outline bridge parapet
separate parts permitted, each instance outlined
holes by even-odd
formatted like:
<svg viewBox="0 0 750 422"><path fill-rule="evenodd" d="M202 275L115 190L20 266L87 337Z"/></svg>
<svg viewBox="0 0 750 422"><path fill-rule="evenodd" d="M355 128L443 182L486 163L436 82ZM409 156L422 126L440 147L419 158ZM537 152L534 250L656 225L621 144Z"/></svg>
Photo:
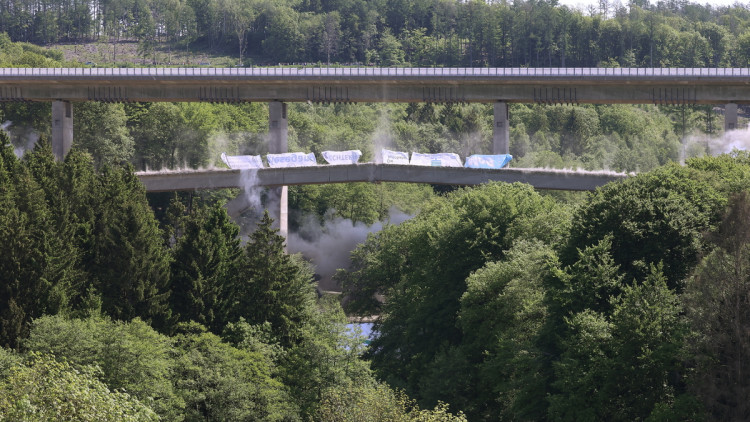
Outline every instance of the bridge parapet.
<svg viewBox="0 0 750 422"><path fill-rule="evenodd" d="M708 80L732 80L750 78L750 68L436 68L414 68L392 67L383 68L367 67L261 67L239 68L191 68L178 67L174 68L0 68L0 82L10 82L16 80L74 80L88 81L99 79L110 81L117 80L153 80L156 84L160 80L204 80L217 79L224 80L255 79L261 81L276 79L287 81L294 79L312 80L327 79L345 80L349 79L366 80L371 79L378 82L417 79L421 80L458 78L496 81L500 78L516 79L581 78L589 78L593 81L620 78L637 80L650 79L661 81L674 78L687 80L697 78Z"/></svg>

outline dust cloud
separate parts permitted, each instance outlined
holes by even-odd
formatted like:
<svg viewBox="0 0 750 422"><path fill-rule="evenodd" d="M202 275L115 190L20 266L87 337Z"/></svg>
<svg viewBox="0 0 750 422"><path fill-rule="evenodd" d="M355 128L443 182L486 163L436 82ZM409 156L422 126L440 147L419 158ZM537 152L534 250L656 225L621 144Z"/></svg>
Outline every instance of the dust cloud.
<svg viewBox="0 0 750 422"><path fill-rule="evenodd" d="M307 259L313 263L320 278L318 290L327 291L340 291L340 288L332 278L337 269L347 269L350 262L350 255L357 245L365 241L368 235L382 230L384 226L389 224L397 225L413 217L392 207L390 211L388 220L370 225L342 218L334 218L326 219L323 224L313 216L307 216L299 230L289 234L288 247L290 253L300 253Z"/></svg>
<svg viewBox="0 0 750 422"><path fill-rule="evenodd" d="M730 153L735 150L744 151L750 150L750 125L747 127L729 131L718 136L714 136L705 134L690 135L685 138L683 156L680 163L684 163L685 158L701 157L706 155L715 156Z"/></svg>

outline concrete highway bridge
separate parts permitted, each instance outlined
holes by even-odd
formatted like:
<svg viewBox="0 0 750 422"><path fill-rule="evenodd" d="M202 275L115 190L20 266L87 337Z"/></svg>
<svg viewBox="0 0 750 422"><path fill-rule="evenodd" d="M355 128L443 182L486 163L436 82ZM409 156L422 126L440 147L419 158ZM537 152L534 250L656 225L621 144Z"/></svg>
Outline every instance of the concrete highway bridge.
<svg viewBox="0 0 750 422"><path fill-rule="evenodd" d="M0 68L0 102L52 101L52 146L57 157L62 159L73 143L73 103L81 101L129 102L133 101L269 102L269 153L287 152L287 102L343 103L362 102L425 102L448 103L478 102L494 104L492 154L507 154L509 144L508 103L575 104L583 103L604 104L620 103L677 105L710 104L725 105L725 130L735 129L737 124L737 105L750 102L750 69L745 68L343 68ZM279 188L281 233L286 233L286 188ZM405 174L406 168L397 171Z"/></svg>
<svg viewBox="0 0 750 422"><path fill-rule="evenodd" d="M267 168L251 170L225 170L221 169L176 171L140 172L136 174L149 192L229 188L242 188L250 185L261 187L277 187L293 185L368 182L374 183L387 182L421 183L471 186L493 181L516 182L526 183L540 189L563 190L593 190L607 183L624 179L628 174L603 171L578 171L547 169L526 169L516 168L494 169L483 169L448 167L434 167L390 164L363 163L351 165L325 165L291 168Z"/></svg>
<svg viewBox="0 0 750 422"><path fill-rule="evenodd" d="M508 153L508 103L576 104L580 103L613 104L617 103L685 105L700 104L726 105L725 130L735 129L737 122L737 104L750 103L750 69L745 68L281 68L0 68L0 101L53 101L52 143L61 158L71 146L73 134L73 102L82 101L126 102L143 101L268 102L270 108L269 129L279 146L274 152L286 152L285 143L279 138L286 129L286 102L428 102L447 103L480 102L494 104L493 153Z"/></svg>

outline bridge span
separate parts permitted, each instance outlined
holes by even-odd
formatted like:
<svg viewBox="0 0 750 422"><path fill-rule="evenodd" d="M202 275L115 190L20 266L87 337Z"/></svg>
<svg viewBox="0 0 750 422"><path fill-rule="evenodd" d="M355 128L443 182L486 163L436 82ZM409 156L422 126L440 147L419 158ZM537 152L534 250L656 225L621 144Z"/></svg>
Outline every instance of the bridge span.
<svg viewBox="0 0 750 422"><path fill-rule="evenodd" d="M750 69L746 68L295 68L0 68L0 101L100 101L123 102L143 101L270 102L464 102L509 102L559 104L583 103L676 104L721 104L750 102Z"/></svg>
<svg viewBox="0 0 750 422"><path fill-rule="evenodd" d="M268 102L269 108L269 153L287 153L287 102L342 103L365 102L419 102L452 103L476 102L493 104L493 139L490 154L505 154L509 153L509 126L508 103L573 104L585 103L604 104L620 103L674 105L725 104L725 130L735 129L737 124L737 104L750 103L750 68L372 68L0 68L0 102L52 101L52 147L57 158L62 159L73 144L73 103L83 101L129 102L133 101ZM443 180L469 184L471 171L452 169L435 170L398 168L396 179L414 177L414 182L439 183ZM503 178L482 180L526 181L540 188L558 189L551 179L560 178L563 187L572 175L551 173L544 175L519 169L500 170ZM286 185L293 184L297 170L260 170L259 175L280 175L268 185L283 186L275 190L280 204L279 218L281 234L286 235ZM352 180L378 181L369 174L388 179L391 169L375 165L352 171ZM338 170L322 168L313 170L305 177L338 180L330 173ZM204 180L217 180L227 176L205 175ZM171 179L175 182L190 179L185 175Z"/></svg>
<svg viewBox="0 0 750 422"><path fill-rule="evenodd" d="M281 168L266 168L254 170L222 170L143 172L136 173L148 192L184 190L231 188L241 188L247 185L270 187L294 185L363 182L395 182L464 185L476 185L490 181L518 182L527 183L539 189L564 190L575 190L579 191L592 190L607 183L625 179L628 174L603 171L580 171L545 169L525 169L517 168L495 169L481 169L365 163L352 165L323 165L311 167Z"/></svg>

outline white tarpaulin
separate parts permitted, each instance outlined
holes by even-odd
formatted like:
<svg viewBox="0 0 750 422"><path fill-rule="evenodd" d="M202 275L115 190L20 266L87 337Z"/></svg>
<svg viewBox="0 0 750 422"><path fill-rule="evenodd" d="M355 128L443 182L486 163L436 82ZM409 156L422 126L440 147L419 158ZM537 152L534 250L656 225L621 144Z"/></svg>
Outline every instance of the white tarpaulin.
<svg viewBox="0 0 750 422"><path fill-rule="evenodd" d="M305 154L300 152L295 153L267 154L267 158L269 167L276 168L296 167L313 166L317 165L314 153Z"/></svg>
<svg viewBox="0 0 750 422"><path fill-rule="evenodd" d="M385 149L382 149L381 155L383 164L402 164L409 165L409 155L407 152L393 151Z"/></svg>
<svg viewBox="0 0 750 422"><path fill-rule="evenodd" d="M362 155L361 151L357 150L349 150L347 151L323 151L322 154L323 158L330 164L337 165L356 164L361 156Z"/></svg>
<svg viewBox="0 0 750 422"><path fill-rule="evenodd" d="M221 156L222 161L231 169L247 169L264 168L263 163L260 155L247 155L231 156L227 156L226 153L222 153Z"/></svg>
<svg viewBox="0 0 750 422"><path fill-rule="evenodd" d="M470 168L493 169L500 169L507 165L512 160L512 155L508 154L502 154L498 155L473 155L467 158L466 161L465 167Z"/></svg>
<svg viewBox="0 0 750 422"><path fill-rule="evenodd" d="M452 153L425 154L412 152L410 164L412 165L446 167L462 167L462 163L458 154Z"/></svg>

